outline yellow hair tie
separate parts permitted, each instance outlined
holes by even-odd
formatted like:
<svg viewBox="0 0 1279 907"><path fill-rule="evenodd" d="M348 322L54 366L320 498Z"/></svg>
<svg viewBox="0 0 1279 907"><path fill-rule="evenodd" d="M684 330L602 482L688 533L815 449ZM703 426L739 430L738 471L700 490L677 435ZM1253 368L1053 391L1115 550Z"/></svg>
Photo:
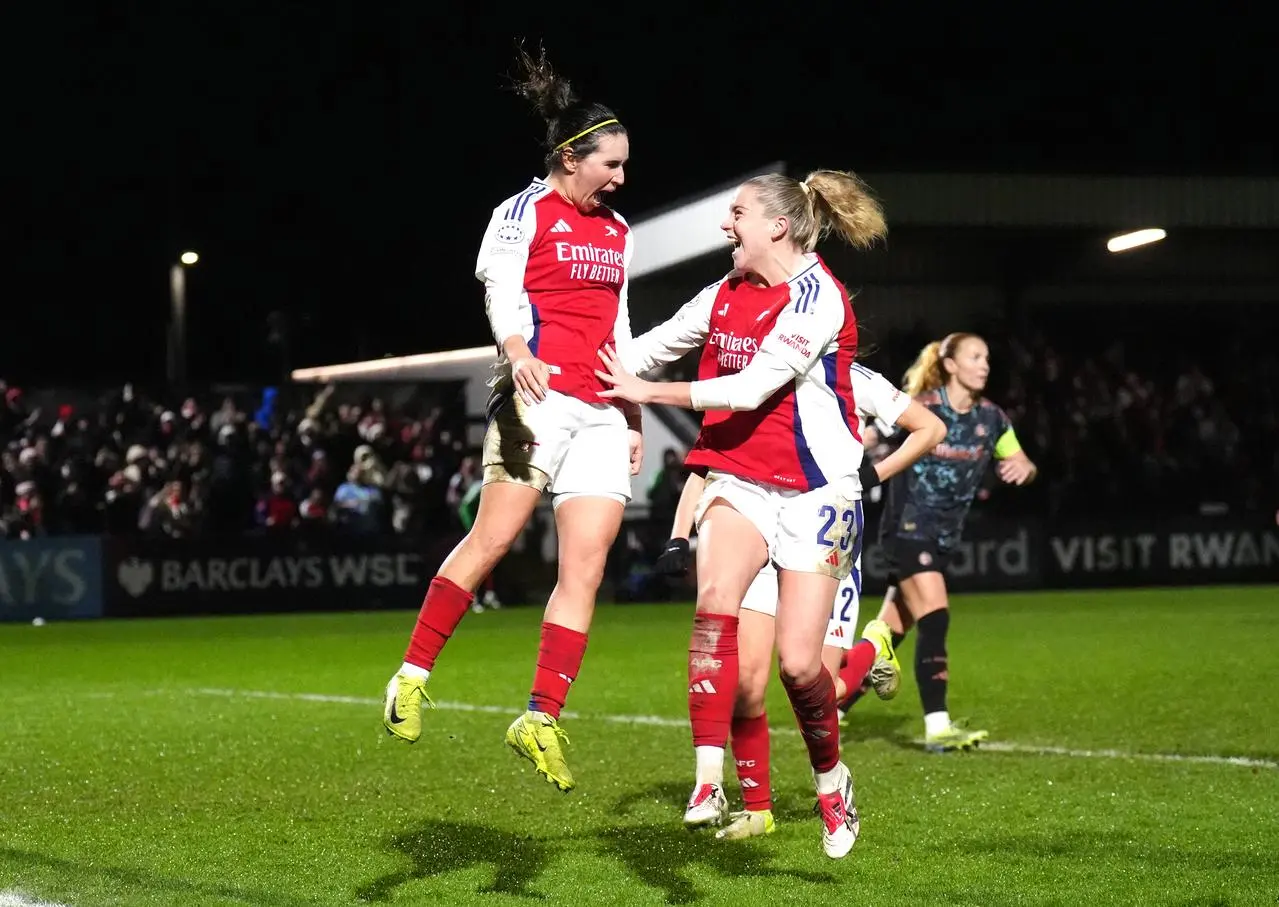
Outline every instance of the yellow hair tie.
<svg viewBox="0 0 1279 907"><path fill-rule="evenodd" d="M608 119L589 127L576 135L555 146L553 150L558 151L570 145L574 142L595 131L606 126L618 123L618 119Z"/></svg>

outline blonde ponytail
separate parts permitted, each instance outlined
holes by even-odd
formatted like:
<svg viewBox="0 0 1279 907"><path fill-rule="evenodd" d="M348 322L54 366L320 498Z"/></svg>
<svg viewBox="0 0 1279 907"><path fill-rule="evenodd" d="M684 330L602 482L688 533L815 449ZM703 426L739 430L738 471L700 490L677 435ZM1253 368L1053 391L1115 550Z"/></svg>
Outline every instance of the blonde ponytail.
<svg viewBox="0 0 1279 907"><path fill-rule="evenodd" d="M801 182L783 174L768 174L747 180L745 184L755 188L764 210L771 216L785 216L790 224L789 237L802 252L813 252L820 239L833 230L856 248L866 248L888 233L883 211L866 186L855 174L829 170L819 170L811 173Z"/></svg>
<svg viewBox="0 0 1279 907"><path fill-rule="evenodd" d="M912 398L942 386L944 382L940 353L942 341L933 341L924 347L903 377L902 390Z"/></svg>
<svg viewBox="0 0 1279 907"><path fill-rule="evenodd" d="M801 185L809 190L806 194L813 204L820 237L834 231L855 248L865 249L887 234L887 226L882 208L865 183L853 173L830 170L817 170L807 176Z"/></svg>
<svg viewBox="0 0 1279 907"><path fill-rule="evenodd" d="M941 340L929 343L921 350L912 366L908 369L903 377L902 390L912 397L943 387L949 379L944 366L945 359L953 358L961 344L966 340L971 338L981 340L980 336L970 332L953 332Z"/></svg>

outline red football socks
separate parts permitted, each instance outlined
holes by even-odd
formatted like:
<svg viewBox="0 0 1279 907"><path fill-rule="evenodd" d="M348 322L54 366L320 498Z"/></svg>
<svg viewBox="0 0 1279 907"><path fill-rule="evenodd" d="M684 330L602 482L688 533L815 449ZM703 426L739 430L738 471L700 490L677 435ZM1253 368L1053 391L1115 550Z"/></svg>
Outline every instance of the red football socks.
<svg viewBox="0 0 1279 907"><path fill-rule="evenodd" d="M698 613L695 618L689 653L688 669L689 687L689 711L694 746L726 747L729 735L738 679L737 616Z"/></svg>
<svg viewBox="0 0 1279 907"><path fill-rule="evenodd" d="M823 666L817 679L805 687L796 687L783 676L783 680L803 738L809 752L811 766L817 772L831 771L839 762L839 733L834 682L828 670Z"/></svg>
<svg viewBox="0 0 1279 907"><path fill-rule="evenodd" d="M738 778L745 807L750 811L766 811L772 808L770 777L770 740L766 713L753 718L733 717L731 743Z"/></svg>
<svg viewBox="0 0 1279 907"><path fill-rule="evenodd" d="M440 652L470 607L473 594L442 576L436 576L431 582L425 598L404 659L406 663L428 670L432 669Z"/></svg>
<svg viewBox="0 0 1279 907"><path fill-rule="evenodd" d="M587 635L555 624L543 622L541 629L541 637L534 680L530 695L529 710L544 712L558 720L570 687L578 675L587 645Z"/></svg>
<svg viewBox="0 0 1279 907"><path fill-rule="evenodd" d="M872 643L864 639L857 642L846 654L846 659L839 672L839 677L845 683L846 697L858 690L873 664L876 657L876 651Z"/></svg>

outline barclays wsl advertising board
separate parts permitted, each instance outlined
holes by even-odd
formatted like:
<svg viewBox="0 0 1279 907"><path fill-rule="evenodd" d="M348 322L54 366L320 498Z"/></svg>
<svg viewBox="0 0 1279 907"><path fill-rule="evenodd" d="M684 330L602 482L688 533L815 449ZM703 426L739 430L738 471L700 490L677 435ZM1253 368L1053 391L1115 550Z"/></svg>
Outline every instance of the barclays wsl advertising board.
<svg viewBox="0 0 1279 907"><path fill-rule="evenodd" d="M456 538L423 539L386 536L364 538L336 537L317 539L287 535L179 540L142 538L108 540L105 550L105 614L110 617L408 608L418 605L430 579Z"/></svg>
<svg viewBox="0 0 1279 907"><path fill-rule="evenodd" d="M76 536L0 541L0 620L32 620L36 618L51 620L100 617L103 613L102 546L100 538Z"/></svg>
<svg viewBox="0 0 1279 907"><path fill-rule="evenodd" d="M417 607L429 580L457 539L448 533L432 537L333 538L317 543L297 537L178 540L137 538L59 537L0 542L0 621L324 610L356 610ZM1179 586L1279 582L1279 528L1266 519L1133 520L1108 523L974 520L948 566L948 585L957 592L1132 586ZM889 566L870 529L863 561L866 595L879 594L890 579ZM547 564L551 584L555 567Z"/></svg>

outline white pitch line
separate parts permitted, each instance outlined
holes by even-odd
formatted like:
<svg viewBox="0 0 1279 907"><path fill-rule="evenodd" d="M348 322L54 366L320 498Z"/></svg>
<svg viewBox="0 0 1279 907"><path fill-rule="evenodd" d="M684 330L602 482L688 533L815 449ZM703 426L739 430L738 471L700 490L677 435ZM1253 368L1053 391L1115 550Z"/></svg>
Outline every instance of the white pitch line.
<svg viewBox="0 0 1279 907"><path fill-rule="evenodd" d="M1106 759L1192 764L1223 765L1279 770L1279 761L1235 756L1129 752L1113 749L1083 749L985 740L979 747L985 751L1014 754L1057 756L1069 758ZM213 688L201 688L188 691L198 695L375 706L384 703L381 698L304 693L291 693ZM561 716L566 719L596 720L615 724L638 725L685 729L689 727L689 720L648 715L590 714L565 710ZM437 701L436 708L443 710L491 714L511 714L511 707L443 701ZM771 729L774 735L798 735L798 729L785 727ZM0 907L9 907L1 901Z"/></svg>
<svg viewBox="0 0 1279 907"><path fill-rule="evenodd" d="M68 905L29 898L20 892L11 891L0 891L0 907L68 907Z"/></svg>
<svg viewBox="0 0 1279 907"><path fill-rule="evenodd" d="M1117 759L1196 764L1227 765L1271 769L1279 769L1279 761L1268 760L1250 757L1164 753L1138 753L1112 749L1084 750L1053 746L1034 745L995 741L983 741L980 745L981 750L1019 754L1052 755L1075 758Z"/></svg>

